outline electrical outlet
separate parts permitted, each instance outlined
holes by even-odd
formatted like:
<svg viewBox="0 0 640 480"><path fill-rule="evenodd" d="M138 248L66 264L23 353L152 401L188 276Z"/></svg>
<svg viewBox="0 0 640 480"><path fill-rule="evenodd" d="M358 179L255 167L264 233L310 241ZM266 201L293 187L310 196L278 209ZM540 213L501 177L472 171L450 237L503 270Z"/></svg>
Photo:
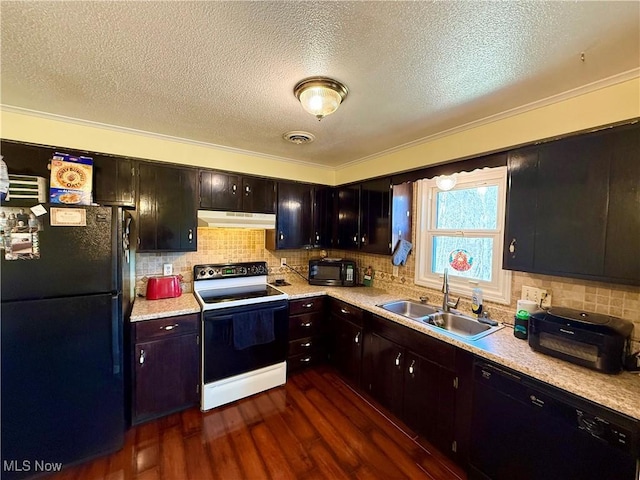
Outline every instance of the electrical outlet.
<svg viewBox="0 0 640 480"><path fill-rule="evenodd" d="M551 305L551 295L544 289L534 288L536 287L522 286L522 292L521 299L526 300L530 300L535 301L537 305L548 309Z"/></svg>
<svg viewBox="0 0 640 480"><path fill-rule="evenodd" d="M399 275L399 267L397 266L393 266L392 269L392 274L394 277L398 277Z"/></svg>
<svg viewBox="0 0 640 480"><path fill-rule="evenodd" d="M173 273L173 269L172 264L163 264L163 275L167 276L168 275L172 275Z"/></svg>
<svg viewBox="0 0 640 480"><path fill-rule="evenodd" d="M280 266L282 267L286 266L286 258L281 258L280 261Z"/></svg>

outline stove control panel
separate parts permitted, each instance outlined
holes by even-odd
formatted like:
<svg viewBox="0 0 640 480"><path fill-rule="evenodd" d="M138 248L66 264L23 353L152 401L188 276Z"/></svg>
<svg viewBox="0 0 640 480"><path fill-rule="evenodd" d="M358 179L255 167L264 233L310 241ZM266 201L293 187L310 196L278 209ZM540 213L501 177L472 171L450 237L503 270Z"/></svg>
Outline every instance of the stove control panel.
<svg viewBox="0 0 640 480"><path fill-rule="evenodd" d="M220 264L198 265L194 265L194 281L240 277L248 277L268 274L268 268L266 262L243 262L245 263L227 264Z"/></svg>

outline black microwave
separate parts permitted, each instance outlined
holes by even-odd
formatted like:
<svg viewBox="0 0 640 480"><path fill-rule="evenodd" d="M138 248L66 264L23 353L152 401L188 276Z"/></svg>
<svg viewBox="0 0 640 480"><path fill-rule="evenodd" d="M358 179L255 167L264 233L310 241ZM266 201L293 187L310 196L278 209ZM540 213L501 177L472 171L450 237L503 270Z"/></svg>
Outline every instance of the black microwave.
<svg viewBox="0 0 640 480"><path fill-rule="evenodd" d="M309 285L336 286L357 286L357 270L355 261L335 258L317 258L309 260Z"/></svg>

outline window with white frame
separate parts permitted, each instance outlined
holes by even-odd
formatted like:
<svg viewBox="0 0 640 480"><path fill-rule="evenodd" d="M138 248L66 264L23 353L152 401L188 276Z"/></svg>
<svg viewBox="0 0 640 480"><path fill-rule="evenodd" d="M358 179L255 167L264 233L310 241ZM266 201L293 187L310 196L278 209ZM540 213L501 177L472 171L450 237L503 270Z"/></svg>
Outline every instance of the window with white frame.
<svg viewBox="0 0 640 480"><path fill-rule="evenodd" d="M438 188L435 178L417 181L417 236L415 284L437 289L442 287L444 268L448 271L450 292L454 296L471 296L473 288L480 287L486 300L507 304L511 301L511 271L501 270L506 193L506 167L497 167L456 174L456 185L447 191Z"/></svg>

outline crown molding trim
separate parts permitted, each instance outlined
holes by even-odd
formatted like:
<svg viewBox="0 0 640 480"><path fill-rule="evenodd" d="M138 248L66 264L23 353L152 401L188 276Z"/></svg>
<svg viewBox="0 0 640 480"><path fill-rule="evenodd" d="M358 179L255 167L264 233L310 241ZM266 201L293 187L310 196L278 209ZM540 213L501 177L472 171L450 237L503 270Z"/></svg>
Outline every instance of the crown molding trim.
<svg viewBox="0 0 640 480"><path fill-rule="evenodd" d="M336 171L352 167L358 164L362 163L409 148L462 132L521 114L567 100L605 88L640 77L640 67L588 84L539 100L470 122L440 132L358 159L341 164L335 167Z"/></svg>
<svg viewBox="0 0 640 480"><path fill-rule="evenodd" d="M334 171L335 167L299 160L246 150L194 140L141 130L71 117L52 113L29 109L12 105L0 104L0 111L34 117L82 126L102 129L125 134L136 135L159 140L174 142L226 152L263 158L275 161L296 164L308 167Z"/></svg>

